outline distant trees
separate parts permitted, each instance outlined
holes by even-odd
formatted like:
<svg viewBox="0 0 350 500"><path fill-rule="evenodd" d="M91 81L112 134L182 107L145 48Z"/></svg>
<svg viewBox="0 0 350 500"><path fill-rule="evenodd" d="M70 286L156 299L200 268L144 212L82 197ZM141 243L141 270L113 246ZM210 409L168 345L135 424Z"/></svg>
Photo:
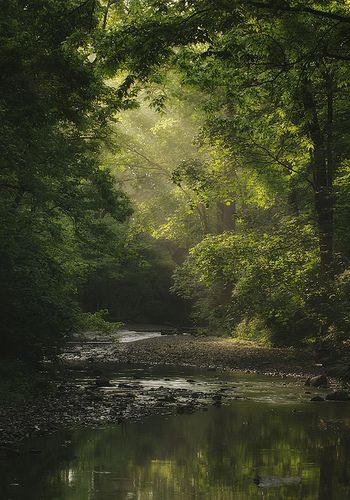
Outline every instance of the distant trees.
<svg viewBox="0 0 350 500"><path fill-rule="evenodd" d="M123 89L130 93L144 80L161 81L163 69L171 66L180 72L183 84L205 94L204 112L207 117L200 138L201 147L211 149L211 160L202 164L187 162L175 170L173 179L180 185L192 186L196 209L200 211L206 233L213 233L209 218L214 203L219 214L216 232L236 232L237 240L226 234L211 248L214 255L226 238L235 246L249 233L256 242L256 249L268 234L272 242L279 231L288 233L289 220L298 225L301 232L311 224L317 241L318 250L315 254L315 240L303 249L311 256L307 264L301 259L295 273L306 278L304 302L292 301L312 319L309 328L309 337L347 331L349 312L346 306L337 317L334 301L339 291L337 283L348 265L346 245L346 209L349 193L347 177L349 157L348 138L349 66L350 56L349 35L350 23L349 8L344 0L320 4L311 0L304 2L262 2L235 0L214 3L203 0L192 0L188 2L133 2L116 23L111 20L99 46L108 69L123 67L126 75ZM194 266L192 278L197 276L199 289L204 278L197 270L201 253L211 240L210 236L192 254L186 266ZM220 298L223 287L212 286L212 298L233 304L235 284L224 298ZM239 260L250 259L242 253L241 257L233 254L232 261L221 264L233 269ZM266 301L272 300L273 277L269 274L270 279ZM291 271L295 268L282 251L280 257ZM291 294L302 293L302 286L294 288L291 280ZM265 324L270 323L268 312L260 312ZM252 294L250 306L254 309L257 299ZM215 163L213 151L219 152L220 160ZM282 308L288 318L287 301ZM291 327L290 340L297 335ZM268 265L275 266L273 258Z"/></svg>
<svg viewBox="0 0 350 500"><path fill-rule="evenodd" d="M166 85L168 97L166 108L159 112L152 105L156 96L162 91L159 87L151 85L141 91L137 101L138 107L118 113L117 120L111 127L101 155L101 164L109 168L119 183L132 200L134 211L120 241L124 242L116 259L105 260L89 273L88 279L82 290L83 304L87 309L107 308L112 316L123 321L158 323L189 324L188 306L183 299L170 292L175 266L182 262L189 248L203 236L202 227L197 210L191 208L192 198L192 187L177 187L172 181L172 173L182 160L199 154L193 142L198 132L198 120L195 115L193 95L181 89L180 84L169 77Z"/></svg>
<svg viewBox="0 0 350 500"><path fill-rule="evenodd" d="M146 3L135 7L135 15L130 17L132 23L110 28L105 40L110 42L106 55L107 60L123 61L132 76L130 83L147 75L152 77L158 66L170 58L184 71L187 81L212 95L215 100L210 108L210 122L226 147L240 151L244 147L261 162L290 174L291 181L294 175L310 176L309 183L313 190L315 213L318 227L321 269L326 273L333 265L333 219L334 197L333 181L336 170L348 152L344 139L344 121L347 107L349 59L349 23L348 8L344 1L334 2L327 8L321 9L312 1L299 3L283 2L243 2L238 0L213 4L200 0L188 2L163 2L159 4ZM147 14L142 21L137 14L142 5Z"/></svg>

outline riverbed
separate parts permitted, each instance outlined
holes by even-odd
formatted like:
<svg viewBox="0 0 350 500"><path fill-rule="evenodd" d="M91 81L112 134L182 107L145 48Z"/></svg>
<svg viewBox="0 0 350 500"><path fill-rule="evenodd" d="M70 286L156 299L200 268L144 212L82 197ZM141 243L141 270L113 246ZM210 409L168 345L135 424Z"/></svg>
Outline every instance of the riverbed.
<svg viewBox="0 0 350 500"><path fill-rule="evenodd" d="M292 379L240 373L213 373L192 368L131 365L119 365L109 375L110 385L98 389L110 397L120 397L125 391L134 394L133 405L138 399L147 398L151 406L170 394L176 396L165 405L160 403L158 413L140 415L133 421L125 420L117 424L93 425L82 428L66 425L51 436L25 440L15 453L1 458L1 498L8 500L86 500L131 499L180 500L195 499L222 500L267 498L276 499L350 499L350 403L310 402L310 392L299 382ZM94 378L82 371L76 373L77 383L84 387L89 387ZM193 407L188 406L194 400Z"/></svg>
<svg viewBox="0 0 350 500"><path fill-rule="evenodd" d="M200 499L212 500L279 499L303 499L340 500L350 498L350 402L310 401L317 395L321 400L332 389L304 386L305 376L322 373L322 364L292 351L233 345L226 339L205 338L199 339L188 336L163 336L160 331L127 331L120 332L118 345L110 339L90 340L84 343L74 342L63 356L64 376L53 392L40 399L0 409L2 440L0 444L0 498L6 500L107 500L130 499L177 500Z"/></svg>

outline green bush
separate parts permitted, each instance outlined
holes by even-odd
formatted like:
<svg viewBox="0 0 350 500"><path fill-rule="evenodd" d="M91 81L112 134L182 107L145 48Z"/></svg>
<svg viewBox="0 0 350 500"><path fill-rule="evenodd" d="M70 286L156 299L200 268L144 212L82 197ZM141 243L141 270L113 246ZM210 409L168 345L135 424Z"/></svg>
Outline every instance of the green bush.
<svg viewBox="0 0 350 500"><path fill-rule="evenodd" d="M104 335L114 333L122 327L124 323L118 322L111 322L106 319L108 316L109 311L105 309L92 313L82 313L81 316L79 326L79 331L83 333L87 332L91 332Z"/></svg>
<svg viewBox="0 0 350 500"><path fill-rule="evenodd" d="M250 341L260 345L269 346L271 345L271 341L272 333L261 318L256 317L251 319L244 318L239 324L235 326L233 333L234 337L240 340L246 341Z"/></svg>
<svg viewBox="0 0 350 500"><path fill-rule="evenodd" d="M249 231L240 234L226 233L216 236L209 236L191 250L188 259L176 272L174 289L183 296L196 299L194 314L198 321L206 322L210 332L220 333L233 331L241 337L259 337L258 332L261 328L261 338L275 345L290 345L300 343L303 339L317 334L323 323L322 311L314 305L320 293L318 279L317 239L311 226L305 225L301 227L293 220L287 219L272 233L261 233Z"/></svg>

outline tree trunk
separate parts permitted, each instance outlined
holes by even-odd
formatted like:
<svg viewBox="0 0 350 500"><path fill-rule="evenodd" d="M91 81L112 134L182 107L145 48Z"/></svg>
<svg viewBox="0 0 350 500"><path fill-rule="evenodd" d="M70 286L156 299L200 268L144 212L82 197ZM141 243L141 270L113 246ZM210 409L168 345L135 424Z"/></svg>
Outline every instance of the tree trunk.
<svg viewBox="0 0 350 500"><path fill-rule="evenodd" d="M294 183L292 179L290 183L290 188L288 194L288 204L290 212L294 217L298 217L300 214L299 206L298 193L296 186L295 187Z"/></svg>
<svg viewBox="0 0 350 500"><path fill-rule="evenodd" d="M324 276L328 276L332 273L333 255L333 246L334 224L333 210L334 206L333 195L333 176L332 153L332 137L331 133L332 119L332 109L328 101L327 137L322 131L319 122L316 104L311 89L311 85L309 81L304 81L302 97L307 121L308 131L314 147L311 159L314 188L314 201L318 227L320 254L321 271Z"/></svg>
<svg viewBox="0 0 350 500"><path fill-rule="evenodd" d="M108 0L105 8L104 17L103 15L102 29L105 30L107 25L108 16L110 7L112 2L112 0Z"/></svg>
<svg viewBox="0 0 350 500"><path fill-rule="evenodd" d="M217 202L217 233L220 234L226 231L235 231L235 222L236 206L235 202L232 202L228 205L222 202Z"/></svg>
<svg viewBox="0 0 350 500"><path fill-rule="evenodd" d="M209 223L208 219L207 208L201 203L200 202L197 206L197 211L199 215L200 223L201 221L202 231L204 236L208 234L210 232L209 229Z"/></svg>

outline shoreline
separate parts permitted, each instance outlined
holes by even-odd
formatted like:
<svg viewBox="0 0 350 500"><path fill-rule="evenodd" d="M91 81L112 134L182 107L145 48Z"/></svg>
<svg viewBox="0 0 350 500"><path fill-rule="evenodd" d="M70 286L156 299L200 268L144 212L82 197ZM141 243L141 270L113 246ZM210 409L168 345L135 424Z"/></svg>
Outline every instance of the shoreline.
<svg viewBox="0 0 350 500"><path fill-rule="evenodd" d="M291 348L273 348L240 343L228 338L210 336L200 337L195 337L188 335L166 335L133 342L114 344L113 342L97 341L91 343L73 344L70 352L63 355L62 359L67 363L99 363L148 364L176 366L189 366L197 368L250 372L264 375L277 376L286 376L298 378L316 376L324 373L325 369L319 361L307 351Z"/></svg>
<svg viewBox="0 0 350 500"><path fill-rule="evenodd" d="M71 343L61 357L62 365L56 382L52 381L50 391L30 400L0 406L0 455L7 456L17 452L17 448L25 438L43 436L57 432L64 428L69 429L122 423L123 421L139 419L151 415L170 415L182 412L191 412L207 409L212 402L208 392L204 400L194 399L196 393L190 390L181 394L168 387L166 383L158 391L146 390L137 384L137 380L127 380L127 383L112 387L118 391L114 395L108 392L109 382L108 377L118 365L142 365L146 367L159 366L188 367L209 372L230 371L250 373L287 378L291 377L300 381L316 375L324 374L324 368L314 359L310 359L310 354L293 349L276 349L236 343L229 339L218 337L163 336L135 342L116 344L102 339L91 343ZM77 373L82 373L90 380L86 386L82 385ZM332 388L335 383L334 379L329 379ZM233 400L238 398L232 394Z"/></svg>

